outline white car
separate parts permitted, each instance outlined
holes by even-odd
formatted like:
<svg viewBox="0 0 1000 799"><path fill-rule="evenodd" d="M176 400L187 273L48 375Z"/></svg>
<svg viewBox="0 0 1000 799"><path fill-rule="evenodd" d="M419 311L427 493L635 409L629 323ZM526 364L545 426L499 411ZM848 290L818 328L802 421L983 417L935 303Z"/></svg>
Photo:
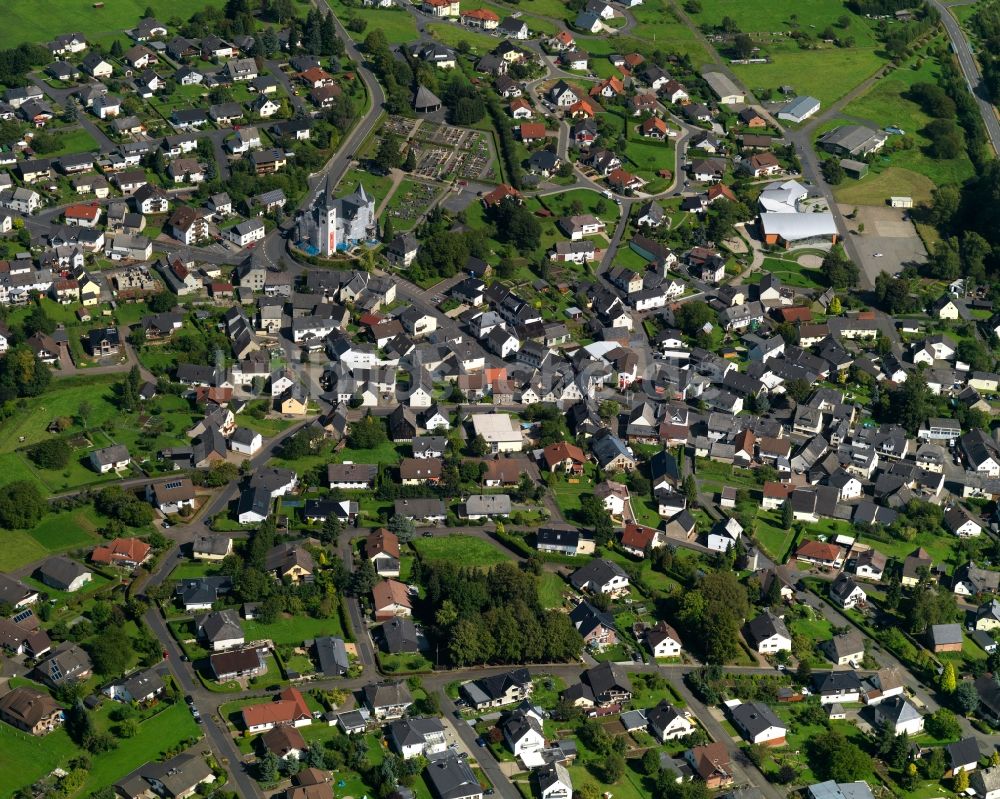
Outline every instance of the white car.
<svg viewBox="0 0 1000 799"><path fill-rule="evenodd" d="M873 257L878 258L883 257L883 253L879 252L875 252L877 253L873 253Z"/></svg>

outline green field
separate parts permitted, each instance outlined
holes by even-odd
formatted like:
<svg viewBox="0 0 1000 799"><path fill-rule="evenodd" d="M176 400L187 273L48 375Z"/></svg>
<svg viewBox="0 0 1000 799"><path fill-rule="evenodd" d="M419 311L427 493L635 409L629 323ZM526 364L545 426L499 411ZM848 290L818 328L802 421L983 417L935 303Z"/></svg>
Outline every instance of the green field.
<svg viewBox="0 0 1000 799"><path fill-rule="evenodd" d="M641 138L631 138L627 143L624 154L635 170L643 179L650 180L656 178L656 173L662 169L667 169L673 174L676 170L676 161L675 148L671 142L658 143L651 140L645 140Z"/></svg>
<svg viewBox="0 0 1000 799"><path fill-rule="evenodd" d="M331 618L317 619L303 615L282 618L271 624L266 625L254 620L244 621L243 626L247 641L262 639L270 639L277 644L300 644L304 641L315 637L327 635L344 638L344 632L338 616L334 614Z"/></svg>
<svg viewBox="0 0 1000 799"><path fill-rule="evenodd" d="M620 208L617 203L607 199L598 192L588 189L571 189L564 192L544 196L541 201L557 218L572 215L572 207L575 201L582 207L584 213L593 213L606 223L610 229L618 219Z"/></svg>
<svg viewBox="0 0 1000 799"><path fill-rule="evenodd" d="M174 17L185 19L208 6L223 6L223 0L111 0L105 0L102 8L94 8L93 0L7 0L3 5L6 22L0 34L0 48L12 48L23 42L43 43L60 34L76 31L99 41L109 41L135 25L142 18L144 9L151 6L162 22Z"/></svg>
<svg viewBox="0 0 1000 799"><path fill-rule="evenodd" d="M784 50L774 53L772 62L765 64L733 65L732 70L740 81L750 90L756 92L761 89L770 89L776 92L782 85L791 85L797 94L815 96L825 107L837 100L872 75L884 62L875 53L874 49L842 49L831 47L814 51Z"/></svg>
<svg viewBox="0 0 1000 799"><path fill-rule="evenodd" d="M3 546L0 550L0 570L8 571L59 552L95 544L98 538L96 532L101 522L91 507L87 506L70 512L46 516L37 527L29 531L3 531Z"/></svg>
<svg viewBox="0 0 1000 799"><path fill-rule="evenodd" d="M97 143L91 134L81 128L62 131L59 131L60 146L55 150L47 154L51 157L54 157L71 153L89 152L94 151L99 149Z"/></svg>
<svg viewBox="0 0 1000 799"><path fill-rule="evenodd" d="M839 203L876 206L884 206L890 196L902 195L912 197L915 203L930 201L935 183L925 176L909 170L897 167L890 167L880 172L871 171L861 180L846 179L843 183L834 188L834 195Z"/></svg>
<svg viewBox="0 0 1000 799"><path fill-rule="evenodd" d="M426 24L426 30L433 38L450 47L457 47L462 40L470 44L470 52L474 54L484 54L497 46L497 38L488 34L479 32L454 24L439 22Z"/></svg>
<svg viewBox="0 0 1000 799"><path fill-rule="evenodd" d="M854 100L843 109L844 114L871 121L875 127L896 126L906 131L906 136L914 142L913 148L890 154L880 161L896 168L903 168L927 177L934 184L961 183L973 175L973 166L965 153L954 159L938 159L925 153L930 141L921 132L932 120L918 104L903 97L915 83L937 83L939 69L935 59L920 56L888 74L877 82L867 94ZM870 174L859 182L862 186L868 182L872 182L880 176ZM908 186L904 183L900 190L893 190L890 194L905 194Z"/></svg>
<svg viewBox="0 0 1000 799"><path fill-rule="evenodd" d="M876 41L872 30L863 18L848 12L841 0L806 0L790 5L770 3L765 0L701 0L702 11L693 17L698 23L716 26L727 16L734 20L740 30L747 33L769 35L775 32L787 32L796 28L818 35L819 31L836 22L843 14L850 20L847 30L835 29L839 36L853 36L860 46L874 46ZM782 37L774 37L780 41Z"/></svg>
<svg viewBox="0 0 1000 799"><path fill-rule="evenodd" d="M340 0L330 0L329 4L340 20L345 23L352 18L364 20L367 24L365 30L360 33L351 32L350 34L355 41L362 41L371 30L383 31L390 46L415 42L418 38L414 17L404 9L394 7L390 9L364 8L357 6L348 7Z"/></svg>
<svg viewBox="0 0 1000 799"><path fill-rule="evenodd" d="M638 24L630 35L659 48L676 52L682 55L690 55L696 64L707 55L706 48L690 28L673 17L673 6L665 0L644 0L642 5L630 9Z"/></svg>
<svg viewBox="0 0 1000 799"><path fill-rule="evenodd" d="M476 537L459 534L449 534L449 535L415 539L411 544L420 556L427 561L445 561L467 566L474 564L479 567L488 567L510 560L496 545Z"/></svg>

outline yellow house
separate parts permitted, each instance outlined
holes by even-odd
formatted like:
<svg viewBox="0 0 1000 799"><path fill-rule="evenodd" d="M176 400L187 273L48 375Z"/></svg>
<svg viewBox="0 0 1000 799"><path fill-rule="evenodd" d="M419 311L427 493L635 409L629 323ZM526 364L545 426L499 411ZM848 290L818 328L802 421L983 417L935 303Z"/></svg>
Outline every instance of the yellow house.
<svg viewBox="0 0 1000 799"><path fill-rule="evenodd" d="M305 416L308 410L308 399L299 392L293 392L290 390L280 399L279 409L282 414L296 416Z"/></svg>

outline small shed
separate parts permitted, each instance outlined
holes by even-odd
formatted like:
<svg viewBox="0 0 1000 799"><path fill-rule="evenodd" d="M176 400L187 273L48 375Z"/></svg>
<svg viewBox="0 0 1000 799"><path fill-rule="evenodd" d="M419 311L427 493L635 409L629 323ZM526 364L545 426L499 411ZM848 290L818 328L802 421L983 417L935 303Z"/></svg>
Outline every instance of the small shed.
<svg viewBox="0 0 1000 799"><path fill-rule="evenodd" d="M913 208L913 201L912 197L906 196L893 196L889 198L889 205L894 208Z"/></svg>
<svg viewBox="0 0 1000 799"><path fill-rule="evenodd" d="M852 159L845 158L840 161L840 165L844 171L848 176L856 179L860 179L868 174L868 165L864 162Z"/></svg>

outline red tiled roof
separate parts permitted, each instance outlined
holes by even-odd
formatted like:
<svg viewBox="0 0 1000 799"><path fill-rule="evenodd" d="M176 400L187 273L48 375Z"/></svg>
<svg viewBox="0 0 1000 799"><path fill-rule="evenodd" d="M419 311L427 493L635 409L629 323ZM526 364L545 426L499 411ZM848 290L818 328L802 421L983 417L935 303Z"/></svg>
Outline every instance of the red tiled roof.
<svg viewBox="0 0 1000 799"><path fill-rule="evenodd" d="M134 538L117 538L107 544L95 547L91 554L91 560L96 563L105 563L109 564L119 562L141 563L148 555L151 547L140 539Z"/></svg>
<svg viewBox="0 0 1000 799"><path fill-rule="evenodd" d="M831 562L836 561L840 556L842 551L840 547L836 545L817 541L810 540L802 544L796 552L796 556L816 560Z"/></svg>

